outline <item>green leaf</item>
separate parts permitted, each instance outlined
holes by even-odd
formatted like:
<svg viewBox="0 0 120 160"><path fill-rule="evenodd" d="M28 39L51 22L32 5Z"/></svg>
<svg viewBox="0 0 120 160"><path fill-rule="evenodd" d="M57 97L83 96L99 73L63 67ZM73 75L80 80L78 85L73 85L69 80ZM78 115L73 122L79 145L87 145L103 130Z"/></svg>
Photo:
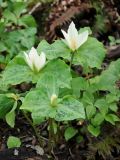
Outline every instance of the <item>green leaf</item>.
<svg viewBox="0 0 120 160"><path fill-rule="evenodd" d="M106 99L102 98L100 99L99 99L95 102L95 106L98 108L101 113L102 115L103 113L103 116L107 114L108 113L108 109L109 105L107 104Z"/></svg>
<svg viewBox="0 0 120 160"><path fill-rule="evenodd" d="M0 94L0 119L5 117L5 116L11 109L14 103L14 100L12 98L8 98L5 94Z"/></svg>
<svg viewBox="0 0 120 160"><path fill-rule="evenodd" d="M51 98L52 94L56 94L57 96L56 90L58 93L58 89L54 86L56 86L54 83L55 81L52 82L53 78L50 78L50 80L48 84L47 85L47 80L46 83L43 88L42 84L43 86L42 82L40 82L41 86L40 85L39 89L29 92L26 96L21 107L21 109L27 110L31 112L32 112L33 122L35 118L35 120L38 124L39 120L41 123L41 119L49 117L53 118L54 116L55 118L56 111L56 107L52 107L51 104Z"/></svg>
<svg viewBox="0 0 120 160"><path fill-rule="evenodd" d="M0 0L0 7L2 5L3 1L4 0Z"/></svg>
<svg viewBox="0 0 120 160"><path fill-rule="evenodd" d="M4 85L10 85L10 84L14 85L19 84L23 82L27 82L25 81L29 82L32 81L32 76L33 78L34 74L28 66L25 61L23 57L24 56L16 56L13 60L9 62L9 63L5 69L5 70L2 76L2 80Z"/></svg>
<svg viewBox="0 0 120 160"><path fill-rule="evenodd" d="M88 84L86 80L85 79L81 77L76 77L78 78L73 78L72 81L72 86L73 94L77 97L79 98L80 96L80 91L82 90L86 90L88 88Z"/></svg>
<svg viewBox="0 0 120 160"><path fill-rule="evenodd" d="M4 33L6 25L5 26L5 22L1 22L0 20L0 33L1 35L2 33L1 38L3 34L4 36L3 32Z"/></svg>
<svg viewBox="0 0 120 160"><path fill-rule="evenodd" d="M99 90L105 90L112 91L116 86L115 82L120 79L120 59L117 60L113 62L111 62L111 63L107 70L103 71L100 77L99 78L98 84Z"/></svg>
<svg viewBox="0 0 120 160"><path fill-rule="evenodd" d="M25 15L20 18L18 20L19 25L20 25L28 27L36 27L36 23L34 18L30 15Z"/></svg>
<svg viewBox="0 0 120 160"><path fill-rule="evenodd" d="M115 43L115 38L112 36L108 36L108 38L110 41L111 42Z"/></svg>
<svg viewBox="0 0 120 160"><path fill-rule="evenodd" d="M106 95L106 99L107 103L111 103L118 102L120 97L120 91L116 89L115 88L115 92L113 92L113 89L112 91L113 93L110 93Z"/></svg>
<svg viewBox="0 0 120 160"><path fill-rule="evenodd" d="M2 52L6 50L6 47L4 43L2 42L0 42L0 52Z"/></svg>
<svg viewBox="0 0 120 160"><path fill-rule="evenodd" d="M90 92L92 89L92 92L95 92L99 90L99 85L98 84L100 80L100 76L96 76L96 77L89 79L89 85L90 83L89 88Z"/></svg>
<svg viewBox="0 0 120 160"><path fill-rule="evenodd" d="M39 90L35 90L28 93L25 98L21 107L21 109L27 110L31 112L32 112L32 117L36 119L35 120L39 121L39 118L41 121L41 118L53 118L58 121L64 121L77 119L82 118L84 119L85 118L85 114L83 105L78 101L72 97L68 96L61 99L58 98L58 102L56 107L51 106L50 101L52 95L48 94L53 92L50 89L50 91L45 88L40 88ZM53 86L52 88L54 88Z"/></svg>
<svg viewBox="0 0 120 160"><path fill-rule="evenodd" d="M86 112L88 120L89 118L90 120L95 113L96 113L96 109L95 106L91 105L88 105L86 108Z"/></svg>
<svg viewBox="0 0 120 160"><path fill-rule="evenodd" d="M19 147L21 146L21 142L19 138L13 136L9 136L8 141L7 139L7 144L8 148L12 148Z"/></svg>
<svg viewBox="0 0 120 160"><path fill-rule="evenodd" d="M0 61L1 65L3 63L5 63L5 57L2 55L0 55Z"/></svg>
<svg viewBox="0 0 120 160"><path fill-rule="evenodd" d="M29 42L27 41L27 37L23 37L23 39L21 41L22 46L28 49L29 49L33 46L35 42L35 38L31 37L29 37L28 36Z"/></svg>
<svg viewBox="0 0 120 160"><path fill-rule="evenodd" d="M47 73L42 74L40 78L39 79L39 88L45 88L47 91L50 98L52 94L55 93L57 96L59 92L59 87L62 87L58 85L57 86L57 82L55 78L54 74L50 74L50 72L45 72Z"/></svg>
<svg viewBox="0 0 120 160"><path fill-rule="evenodd" d="M72 95L73 94L71 89L67 88L60 88L59 91L59 96L60 98L63 97L67 95Z"/></svg>
<svg viewBox="0 0 120 160"><path fill-rule="evenodd" d="M109 122L114 125L115 125L116 120L117 121L120 121L120 120L116 115L112 114L108 114L105 116L105 120Z"/></svg>
<svg viewBox="0 0 120 160"><path fill-rule="evenodd" d="M17 24L17 17L14 15L16 14L14 14L10 11L7 9L3 12L4 19L5 18L8 20L6 21L10 21L16 24Z"/></svg>
<svg viewBox="0 0 120 160"><path fill-rule="evenodd" d="M88 125L88 130L93 136L97 137L100 133L100 127L95 127L91 125Z"/></svg>
<svg viewBox="0 0 120 160"><path fill-rule="evenodd" d="M97 126L102 125L100 124L104 121L104 117L101 113L97 113L94 118L91 119L91 123L95 126Z"/></svg>
<svg viewBox="0 0 120 160"><path fill-rule="evenodd" d="M30 27L28 28L19 30L19 32L20 32L22 36L29 37L34 36L32 35L36 34L37 31L35 27Z"/></svg>
<svg viewBox="0 0 120 160"><path fill-rule="evenodd" d="M49 60L54 59L60 57L67 59L70 59L70 51L68 47L67 49L67 47L62 41L58 40L57 40L52 44L51 45L44 40L43 41L42 40L38 46L37 50L39 51L37 52L41 52L42 51L46 53L47 59L51 59Z"/></svg>
<svg viewBox="0 0 120 160"><path fill-rule="evenodd" d="M116 39L116 43L119 44L120 44L120 39Z"/></svg>
<svg viewBox="0 0 120 160"><path fill-rule="evenodd" d="M12 109L9 113L6 114L6 121L9 125L10 126L13 128L14 128L15 122L15 110L17 107L17 101L15 101L15 102Z"/></svg>
<svg viewBox="0 0 120 160"><path fill-rule="evenodd" d="M39 80L38 79L37 87L40 87L41 86L41 82L42 74L48 74L49 72L49 75L54 76L55 82L56 80L57 86L59 86L61 88L67 87L65 88L70 88L70 82L72 78L71 75L69 66L65 64L65 62L59 59L57 60L53 60L48 63L41 74L41 76Z"/></svg>
<svg viewBox="0 0 120 160"><path fill-rule="evenodd" d="M39 125L43 122L45 121L45 117L40 116L42 117L38 116L40 115L36 116L36 114L32 114L33 124L35 125Z"/></svg>
<svg viewBox="0 0 120 160"><path fill-rule="evenodd" d="M81 46L77 52L74 57L73 63L77 65L81 65L80 64L84 67L83 68L89 67L87 68L91 67L89 68L95 68L95 67L99 69L101 68L101 65L105 56L105 53L106 51L102 43L97 40L97 39L90 37L89 37L87 41Z"/></svg>
<svg viewBox="0 0 120 160"><path fill-rule="evenodd" d="M102 72L100 76L96 76L95 78L90 79L90 84L94 86L94 91L101 90L106 91L110 91L112 94L112 92L117 90L117 86L116 81L118 81L120 78L120 59L117 60L112 62L111 63L108 68L104 71ZM116 93L114 95L114 92L111 96L111 98L106 98L109 99L111 101L113 101L113 97L115 100L115 96L117 99L118 97L116 97Z"/></svg>
<svg viewBox="0 0 120 160"><path fill-rule="evenodd" d="M84 141L84 140L83 136L80 135L76 137L76 142L80 144L80 143Z"/></svg>
<svg viewBox="0 0 120 160"><path fill-rule="evenodd" d="M94 95L90 92L86 92L88 91L84 92L82 100L83 102L89 105L93 105L94 101Z"/></svg>
<svg viewBox="0 0 120 160"><path fill-rule="evenodd" d="M32 48L35 43L35 35L37 31L36 28L30 27L29 28L25 28L27 29L20 30L21 38L21 42L22 46L23 46L28 49L31 49L31 46ZM29 38L29 42L28 40Z"/></svg>
<svg viewBox="0 0 120 160"><path fill-rule="evenodd" d="M14 13L17 17L18 19L20 15L26 11L25 9L26 7L26 3L22 2L14 2L13 5L13 11Z"/></svg>
<svg viewBox="0 0 120 160"><path fill-rule="evenodd" d="M77 119L85 119L85 113L84 109L83 104L74 98L70 96L66 96L66 98L65 96L59 105L57 109L57 113L55 119L58 121L65 121Z"/></svg>
<svg viewBox="0 0 120 160"><path fill-rule="evenodd" d="M23 30L14 30L16 31L12 31L8 33L7 38L9 39L13 42L17 42L21 40L21 35L22 37L21 31ZM5 42L6 42L6 41L5 40Z"/></svg>
<svg viewBox="0 0 120 160"><path fill-rule="evenodd" d="M113 112L117 112L118 108L117 104L115 103L111 103L110 102L109 107Z"/></svg>
<svg viewBox="0 0 120 160"><path fill-rule="evenodd" d="M89 35L92 34L92 29L91 31L90 27L86 27L82 28L79 28L81 29L77 32L81 33L87 30L89 33Z"/></svg>
<svg viewBox="0 0 120 160"><path fill-rule="evenodd" d="M74 137L78 132L78 130L72 127L68 127L65 131L64 135L66 140L67 141Z"/></svg>

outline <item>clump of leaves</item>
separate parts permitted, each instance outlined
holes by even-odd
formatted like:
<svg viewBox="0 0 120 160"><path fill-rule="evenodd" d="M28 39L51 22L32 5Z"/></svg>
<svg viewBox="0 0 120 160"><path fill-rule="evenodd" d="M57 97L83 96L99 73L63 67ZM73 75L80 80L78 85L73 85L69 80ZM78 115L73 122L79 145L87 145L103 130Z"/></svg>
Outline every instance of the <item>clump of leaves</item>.
<svg viewBox="0 0 120 160"><path fill-rule="evenodd" d="M12 58L16 55L22 50L26 50L31 48L35 43L36 25L36 23L34 19L31 15L28 14L27 10L27 6L25 2L16 2L8 1L10 2L6 2L6 6L3 5L2 12L2 17L0 21L0 59L0 63L5 64L7 64L10 60ZM29 42L28 40L29 38Z"/></svg>
<svg viewBox="0 0 120 160"><path fill-rule="evenodd" d="M116 38L112 36L108 36L108 38L110 42L110 46L112 46L120 44L120 38L116 39L114 39Z"/></svg>
<svg viewBox="0 0 120 160"><path fill-rule="evenodd" d="M105 8L104 4L105 3L100 0L96 1L94 1L96 0L91 0L91 2L93 6L96 10L96 12L94 24L93 29L94 31L99 33L102 34L107 32L107 25L108 19L107 15L104 10L104 6Z"/></svg>

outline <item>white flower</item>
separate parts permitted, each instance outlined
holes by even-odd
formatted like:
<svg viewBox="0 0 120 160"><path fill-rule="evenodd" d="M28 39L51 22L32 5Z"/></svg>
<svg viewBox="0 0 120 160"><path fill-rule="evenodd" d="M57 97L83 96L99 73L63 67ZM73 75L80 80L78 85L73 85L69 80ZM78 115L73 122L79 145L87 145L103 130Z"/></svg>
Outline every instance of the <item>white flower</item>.
<svg viewBox="0 0 120 160"><path fill-rule="evenodd" d="M68 29L68 33L67 33L63 30L61 30L63 34L65 39L64 40L64 41L69 47L72 51L74 51L78 49L83 43L87 41L88 37L89 34L87 30L82 33L78 34L78 32L76 28L74 23L72 21L71 24L70 24Z"/></svg>
<svg viewBox="0 0 120 160"><path fill-rule="evenodd" d="M57 104L57 98L58 98L56 94L52 94L51 98L50 101L51 99L51 104L52 106L56 106Z"/></svg>
<svg viewBox="0 0 120 160"><path fill-rule="evenodd" d="M38 55L37 50L33 47L32 47L28 55L25 51L24 53L25 57L26 64L27 63L32 70L35 71L39 72L45 65L46 61L46 56L44 52L41 52L40 56Z"/></svg>

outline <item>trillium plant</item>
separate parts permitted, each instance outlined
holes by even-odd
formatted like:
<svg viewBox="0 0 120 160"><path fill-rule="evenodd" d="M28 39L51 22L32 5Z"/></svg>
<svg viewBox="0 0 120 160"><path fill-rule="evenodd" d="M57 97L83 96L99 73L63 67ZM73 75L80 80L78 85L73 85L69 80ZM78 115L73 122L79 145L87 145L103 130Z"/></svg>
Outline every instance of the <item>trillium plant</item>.
<svg viewBox="0 0 120 160"><path fill-rule="evenodd" d="M118 105L117 104L120 98L120 90L116 83L120 78L120 59L111 63L107 68L103 70L102 65L106 52L106 50L102 43L92 36L92 33L89 27L81 28L78 32L73 21L68 27L68 31L60 30L63 34L64 38L57 40L51 44L44 40L41 41L36 49L33 47L26 51L22 51L10 61L1 75L0 84L1 88L0 101L0 118L5 119L9 126L13 128L15 124L16 115L18 115L18 110L23 113L23 114L33 128L41 146L44 145L44 137L37 126L46 123L48 124L49 146L50 151L55 144L59 142L59 139L63 138L67 141L75 136L80 136L84 128L84 132L90 132L92 136L99 136L101 133L101 128L104 124L105 121L114 125L120 120L117 114ZM14 89L14 86L30 84L30 88L25 90L24 93ZM77 130L73 124L73 120L77 127L78 124Z"/></svg>

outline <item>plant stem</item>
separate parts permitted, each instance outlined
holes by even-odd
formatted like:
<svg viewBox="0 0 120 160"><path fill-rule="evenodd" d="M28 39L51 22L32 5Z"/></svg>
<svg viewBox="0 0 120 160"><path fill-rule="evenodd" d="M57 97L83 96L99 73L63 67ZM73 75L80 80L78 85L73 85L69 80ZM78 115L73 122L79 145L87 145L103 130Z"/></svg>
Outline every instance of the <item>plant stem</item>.
<svg viewBox="0 0 120 160"><path fill-rule="evenodd" d="M53 147L53 141L55 144L55 139L54 135L55 137L53 126L53 119L51 118L49 118L49 143L48 144L49 152L50 154Z"/></svg>
<svg viewBox="0 0 120 160"><path fill-rule="evenodd" d="M75 51L71 53L73 55L71 55L70 68L72 67L72 63L74 58L74 54L78 52L76 51Z"/></svg>
<svg viewBox="0 0 120 160"><path fill-rule="evenodd" d="M42 147L43 147L43 143L42 138L39 133L38 129L36 127L33 123L31 119L29 117L25 111L23 111L23 114L24 116L27 120L33 129L38 140L39 141L39 145Z"/></svg>
<svg viewBox="0 0 120 160"><path fill-rule="evenodd" d="M74 57L74 53L72 52L70 64L70 69L72 66L73 59Z"/></svg>
<svg viewBox="0 0 120 160"><path fill-rule="evenodd" d="M57 125L57 131L56 142L59 143L61 138L60 127L60 122L58 122Z"/></svg>

